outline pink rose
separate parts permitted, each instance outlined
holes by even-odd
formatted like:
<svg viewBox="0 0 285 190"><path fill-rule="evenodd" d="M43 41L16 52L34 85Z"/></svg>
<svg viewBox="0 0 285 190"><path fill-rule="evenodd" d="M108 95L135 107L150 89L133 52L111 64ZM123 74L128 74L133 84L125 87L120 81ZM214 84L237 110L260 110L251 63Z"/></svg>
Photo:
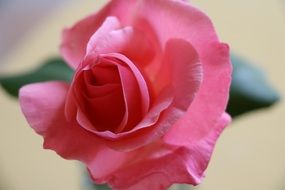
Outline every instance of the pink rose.
<svg viewBox="0 0 285 190"><path fill-rule="evenodd" d="M20 102L22 110L32 128L39 134L44 137L44 148L55 150L63 158L80 160L86 164L91 175L96 183L108 183L113 189L151 189L155 190L164 189L175 183L186 183L195 185L200 183L212 153L215 142L224 128L229 123L230 118L225 112L231 78L231 68L229 58L229 48L226 44L220 43L210 20L206 15L186 2L181 0L113 0L97 13L90 16L80 21L70 28L64 31L61 47L61 52L66 61L76 71L71 84L54 81L27 85L20 90Z"/></svg>

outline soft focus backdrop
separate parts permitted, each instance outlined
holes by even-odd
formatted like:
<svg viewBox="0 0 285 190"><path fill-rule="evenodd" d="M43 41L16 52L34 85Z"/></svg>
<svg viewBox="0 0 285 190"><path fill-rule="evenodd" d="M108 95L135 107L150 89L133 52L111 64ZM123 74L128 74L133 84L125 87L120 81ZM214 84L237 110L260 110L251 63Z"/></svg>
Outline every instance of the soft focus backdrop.
<svg viewBox="0 0 285 190"><path fill-rule="evenodd" d="M255 189L262 190L285 190L285 103L281 102L271 109L255 112L238 118L224 132L218 142L204 182L199 186L199 190L251 190ZM0 75L4 73L16 73L33 68L51 55L58 55L58 47L60 40L60 32L64 26L69 26L79 19L101 7L107 1L99 0L64 1L32 0L23 1L17 0L0 0ZM202 0L192 0L193 4L205 11L212 19L220 36L221 40L230 44L232 51L254 62L265 70L271 82L284 98L285 92L285 61L284 57L285 49L285 0L243 0L239 1L231 0L218 0L214 1ZM82 179L81 175L82 169L77 162L63 160L53 152L42 149L42 139L30 129L20 111L17 101L8 96L0 88L0 190L55 190L59 189L76 190L82 190Z"/></svg>

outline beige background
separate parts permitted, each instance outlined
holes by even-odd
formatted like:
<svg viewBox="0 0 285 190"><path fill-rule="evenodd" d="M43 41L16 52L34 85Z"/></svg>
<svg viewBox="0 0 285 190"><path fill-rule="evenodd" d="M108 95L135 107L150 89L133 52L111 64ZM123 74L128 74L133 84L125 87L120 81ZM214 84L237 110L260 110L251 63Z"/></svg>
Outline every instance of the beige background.
<svg viewBox="0 0 285 190"><path fill-rule="evenodd" d="M285 190L285 128L284 115L285 111L284 102L271 109L252 113L237 120L223 133L216 147L213 158L207 171L207 176L199 189L204 190ZM284 77L285 69L284 57L285 51L285 0L217 0L213 1L205 0L191 0L194 4L205 10L213 20L221 40L230 44L232 50L257 63L267 72L270 80L283 96L285 93ZM80 190L80 168L76 161L66 161L58 157L54 152L41 149L42 139L33 132L28 126L20 112L17 101L13 100L0 89L0 190L55 190L59 189L74 190ZM99 8L105 1L84 0L78 1L73 0L61 8L57 9L39 24L16 46L1 60L0 73L19 72L33 67L49 55L58 54L59 35L62 28L71 24L78 19Z"/></svg>

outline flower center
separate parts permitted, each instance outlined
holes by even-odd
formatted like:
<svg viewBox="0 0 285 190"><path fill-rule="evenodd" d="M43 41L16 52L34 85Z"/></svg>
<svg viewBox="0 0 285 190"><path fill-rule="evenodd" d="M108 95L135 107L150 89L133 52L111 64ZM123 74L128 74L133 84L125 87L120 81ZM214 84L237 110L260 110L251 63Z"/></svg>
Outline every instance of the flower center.
<svg viewBox="0 0 285 190"><path fill-rule="evenodd" d="M131 130L139 123L148 110L149 102L148 94L141 94L141 90L147 91L146 83L145 82L137 69L129 67L130 61L128 64L123 60L110 56L98 56L95 63L89 64L77 73L74 84L74 91L78 107L77 120L81 126L92 132L103 132L108 131L116 134L119 133Z"/></svg>

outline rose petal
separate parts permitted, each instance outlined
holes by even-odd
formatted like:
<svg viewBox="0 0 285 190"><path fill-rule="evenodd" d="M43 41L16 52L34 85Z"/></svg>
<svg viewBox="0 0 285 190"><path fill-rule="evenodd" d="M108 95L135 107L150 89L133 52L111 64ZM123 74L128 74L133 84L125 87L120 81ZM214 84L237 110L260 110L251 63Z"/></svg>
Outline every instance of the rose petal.
<svg viewBox="0 0 285 190"><path fill-rule="evenodd" d="M126 125L123 125L119 128L118 128L116 132L119 133L123 131L128 131L134 127L142 118L146 113L148 111L149 103L149 102L144 101L145 99L149 100L149 96L149 95L145 93L148 97L140 97L145 94L141 94L139 86L140 84L138 83L136 78L130 69L124 65L118 65L118 69L120 74L122 86L125 102L126 107L126 111L128 114L128 121ZM145 106L146 108L147 106L146 110L143 110Z"/></svg>
<svg viewBox="0 0 285 190"><path fill-rule="evenodd" d="M229 63L229 51L227 45L216 44L215 48L212 48L209 53L210 55L204 59L207 64L204 68L204 73L203 82L199 91L187 112L183 118L182 117L179 125L175 125L169 134L178 142L189 138L184 131L188 131L189 128L193 128L191 134L198 140L209 132L218 119L225 109L229 94L230 79L231 67ZM183 137L179 134L186 134ZM180 136L176 138L175 135ZM205 114L207 115L205 118Z"/></svg>
<svg viewBox="0 0 285 190"><path fill-rule="evenodd" d="M151 0L147 1L143 1L138 8L138 15L147 21L157 35L162 46L164 46L170 38L174 38L187 40L197 52L203 69L203 80L199 90L187 113L187 125L183 125L176 129L183 133L184 129L189 126L195 126L202 136L209 131L209 128L214 125L217 120L224 111L228 100L231 77L231 66L229 56L229 49L228 45L220 43L217 36L211 21L204 13L194 7L183 1L166 0ZM207 117L204 116L206 112Z"/></svg>
<svg viewBox="0 0 285 190"><path fill-rule="evenodd" d="M193 130L195 130L194 126L188 126L187 130L183 131L183 133L180 131L175 131L176 126L164 137L164 141L166 144L170 144L174 146L183 147L187 153L187 155L182 156L181 160L185 160L184 165L188 172L192 177L194 181L192 181L189 179L183 183L189 183L195 185L199 184L204 176L204 173L207 167L217 140L220 135L225 127L231 122L231 117L227 113L223 113L214 126L209 129L208 133L204 133L203 136L199 136L199 139L197 139L197 133ZM182 125L178 121L177 126ZM187 140L185 137L187 132ZM182 139L176 139L180 137Z"/></svg>
<svg viewBox="0 0 285 190"><path fill-rule="evenodd" d="M76 96L76 103L78 107L77 114L77 120L81 126L90 131L95 133L99 132L100 133L105 131L116 132L118 127L121 123L126 123L127 117L127 109L124 100L124 94L122 88L120 76L118 66L109 62L103 58L97 61L97 64L92 67L88 70L83 70L78 74L77 74L72 86L74 94L69 94ZM105 89L110 90L110 88L105 88L110 86L111 83L113 87L115 83L119 88L111 88L111 93L106 93ZM104 95L101 93L104 92ZM98 92L95 90L99 90Z"/></svg>
<svg viewBox="0 0 285 190"><path fill-rule="evenodd" d="M136 107L140 106L138 107L142 110L137 110L137 111L141 111L141 114L144 115L149 111L150 101L150 95L148 87L146 82L139 69L125 56L121 54L117 53L109 53L111 54L106 54L106 56L112 58L110 59L115 58L119 60L124 64L126 64L126 65L131 72L133 77L132 81L136 81L138 89L140 93L138 95L141 101L137 103L139 103ZM131 89L127 89L131 87L130 84L127 84L129 79L127 78L123 78L127 76L127 74L122 74L124 70L122 66L118 66L118 68L121 72L121 76L122 85L125 91L128 91L128 94L130 94L134 91ZM132 108L130 107L135 105L130 102L131 97L129 97L127 102L125 103L129 106L130 110L128 111L135 111L134 109L139 109L137 108Z"/></svg>
<svg viewBox="0 0 285 190"><path fill-rule="evenodd" d="M137 7L137 18L143 18L152 27L163 48L166 42L171 38L180 38L189 41L197 51L200 56L200 52L207 52L206 48L214 42L218 42L218 39L213 26L210 20L204 13L192 6L188 2L173 0L144 0L139 3Z"/></svg>
<svg viewBox="0 0 285 190"><path fill-rule="evenodd" d="M198 90L202 81L202 77L203 73L202 68L198 55L196 51L190 43L182 39L171 39L167 41L161 67L160 74L154 82L154 85L158 88L164 88L165 85L171 84L174 93L174 97L173 107L175 107L183 112L186 112L194 98L194 97Z"/></svg>
<svg viewBox="0 0 285 190"><path fill-rule="evenodd" d="M104 21L108 16L115 16L120 20L122 25L125 25L126 23L130 23L131 16L133 12L132 10L136 1L128 0L117 0L115 1L111 1L103 8L97 13L91 15L85 18L78 22L73 26L69 28L65 29L62 35L62 41L60 49L62 54L64 58L71 67L75 69L77 68L80 62L86 54L86 50L87 44L92 35L97 31Z"/></svg>
<svg viewBox="0 0 285 190"><path fill-rule="evenodd" d="M150 145L152 147L147 147L135 153L141 156L136 158L132 157L132 162L115 172L109 182L114 189L121 190L143 190L149 187L149 189L162 190L167 188L175 183L186 183L195 185L200 182L213 150L215 144L218 137L221 133L226 125L230 122L230 118L227 114L223 114L222 116L216 124L208 134L198 141L192 141L191 136L191 130L187 131L189 136L188 141L181 144L161 144L162 142Z"/></svg>
<svg viewBox="0 0 285 190"><path fill-rule="evenodd" d="M104 96L99 97L89 98L84 95L76 102L81 101L82 105L78 109L77 120L80 125L86 129L90 131L111 131L113 132L117 130L117 126L121 123L124 117L126 110L124 103L123 96L121 88L119 88ZM82 122L87 119L91 122L90 123ZM84 117L84 120L81 119Z"/></svg>
<svg viewBox="0 0 285 190"><path fill-rule="evenodd" d="M88 130L93 132L99 136L104 137L100 140L102 140L109 146L117 150L119 150L127 152L136 148L137 144L141 143L141 140L135 132L136 131L140 129L145 129L139 133L144 137L144 135L146 135L144 130L149 128L155 124L158 120L161 113L165 110L171 105L173 98L172 93L168 90L164 90L166 91L163 91L158 99L158 101L154 103L154 105L149 111L143 120L133 129L129 131L116 134L110 131L106 131L100 132L92 130ZM84 122L84 125L88 125L87 129L92 129L93 126L88 119L84 119L85 116L81 118L81 122Z"/></svg>
<svg viewBox="0 0 285 190"><path fill-rule="evenodd" d="M101 143L95 135L80 127L78 124L66 121L64 114L64 107L66 92L67 94L68 84L61 82L47 82L43 83L36 83L22 87L19 95L21 108L27 120L32 128L38 133L44 137L44 148L51 149L55 151L64 158L69 159L75 159L86 163L93 176L104 182L109 174L115 171L126 160L126 155L123 153L117 152L110 149Z"/></svg>
<svg viewBox="0 0 285 190"><path fill-rule="evenodd" d="M68 88L68 84L61 82L46 82L44 83L37 83L25 86L21 88L19 96L21 108L28 122L33 129L44 137L44 147L55 150L60 155L65 158L84 160L90 159L89 153L94 152L96 148L92 149L86 149L85 147L89 146L98 147L97 141L86 131L70 122L67 122L64 115L64 110L65 98Z"/></svg>
<svg viewBox="0 0 285 190"><path fill-rule="evenodd" d="M45 135L50 126L52 126L56 121L54 118L58 117L58 111L59 113L64 105L66 92L68 89L68 84L61 82L46 82L44 83L37 83L25 86L20 89L19 94L19 98L22 111L29 123L37 133L41 135ZM64 120L64 116L63 118L60 120Z"/></svg>
<svg viewBox="0 0 285 190"><path fill-rule="evenodd" d="M107 17L106 19L100 27L91 37L87 44L86 54L93 53L90 51L93 51L98 45L98 40L106 38L105 36L111 32L112 31L120 28L121 27L120 22L116 17Z"/></svg>
<svg viewBox="0 0 285 190"><path fill-rule="evenodd" d="M128 26L120 29L114 29L103 33L99 31L93 35L88 43L88 49L87 54L94 53L100 54L115 53L120 53L126 56L135 63L139 66L139 65L143 67L151 62L155 55L155 45L156 41L152 41L148 38L146 34L132 27ZM104 22L102 26L104 28Z"/></svg>
<svg viewBox="0 0 285 190"><path fill-rule="evenodd" d="M110 93L112 93L112 91L114 91L122 87L121 86L120 84L108 84L99 86L95 86L88 84L86 86L86 91L82 92L88 97L91 98L104 96Z"/></svg>

